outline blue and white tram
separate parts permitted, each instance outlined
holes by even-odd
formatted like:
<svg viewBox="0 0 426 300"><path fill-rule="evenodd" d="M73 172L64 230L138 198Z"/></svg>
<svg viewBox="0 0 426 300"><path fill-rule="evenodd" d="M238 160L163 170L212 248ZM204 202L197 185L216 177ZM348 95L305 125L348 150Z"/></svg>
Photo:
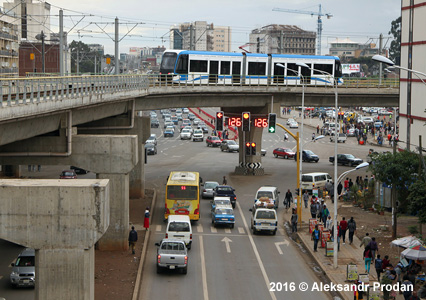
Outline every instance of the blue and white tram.
<svg viewBox="0 0 426 300"><path fill-rule="evenodd" d="M339 85L343 83L340 59L338 57L330 56L297 55L277 54L234 53L222 52L195 51L178 50L166 50L163 54L160 70L162 80L171 81L175 83L217 84L226 85L245 84L266 85L270 84L274 85L279 84L298 85L303 80L306 85L333 85L336 80ZM298 66L297 63L305 63L311 69ZM298 76L302 73L302 77Z"/></svg>

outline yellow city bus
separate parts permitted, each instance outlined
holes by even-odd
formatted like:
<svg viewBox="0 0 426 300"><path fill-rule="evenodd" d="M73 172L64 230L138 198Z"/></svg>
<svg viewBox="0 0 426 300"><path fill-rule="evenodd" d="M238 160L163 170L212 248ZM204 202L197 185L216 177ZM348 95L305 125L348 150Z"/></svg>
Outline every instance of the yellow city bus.
<svg viewBox="0 0 426 300"><path fill-rule="evenodd" d="M177 171L172 171L168 178L166 187L165 204L165 213L164 218L167 219L169 215L188 215L191 220L199 220L200 216L200 184L202 180L199 176L199 172Z"/></svg>

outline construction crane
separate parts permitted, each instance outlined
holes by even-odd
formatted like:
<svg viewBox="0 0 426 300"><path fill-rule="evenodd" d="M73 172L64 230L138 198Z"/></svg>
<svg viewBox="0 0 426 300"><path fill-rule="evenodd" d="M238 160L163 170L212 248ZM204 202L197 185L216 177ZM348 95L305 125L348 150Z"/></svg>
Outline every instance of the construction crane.
<svg viewBox="0 0 426 300"><path fill-rule="evenodd" d="M297 10L287 9L273 8L273 11L285 12L303 14L307 14L313 16L315 15L318 16L317 25L317 55L321 55L321 46L322 26L322 22L321 17L326 16L328 20L329 19L333 16L332 14L324 13L322 13L321 6L320 4L319 7L319 11L317 12L309 11Z"/></svg>

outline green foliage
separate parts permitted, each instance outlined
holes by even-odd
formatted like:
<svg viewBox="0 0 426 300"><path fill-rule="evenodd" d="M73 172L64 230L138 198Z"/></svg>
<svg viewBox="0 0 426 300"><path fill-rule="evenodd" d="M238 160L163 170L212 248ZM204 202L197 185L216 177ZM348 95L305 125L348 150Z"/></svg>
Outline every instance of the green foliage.
<svg viewBox="0 0 426 300"><path fill-rule="evenodd" d="M413 226L409 226L407 227L409 232L413 235L415 235L419 233L418 228L418 226L416 225L411 225Z"/></svg>
<svg viewBox="0 0 426 300"><path fill-rule="evenodd" d="M422 223L426 223L426 183L420 179L410 186L409 191L409 197L408 195L407 200L409 203L409 207L411 212L413 213L417 213L420 222Z"/></svg>
<svg viewBox="0 0 426 300"><path fill-rule="evenodd" d="M79 61L79 73L94 73L94 67L95 61L94 57L97 56L98 70L101 61L99 53L95 51L91 51L88 45L80 41L72 41L69 46L71 53L71 72L76 74L77 70L77 56Z"/></svg>
<svg viewBox="0 0 426 300"><path fill-rule="evenodd" d="M394 38L394 39L391 43L389 50L389 56L392 61L393 61L398 65L400 65L400 60L401 52L400 54L401 42L401 17L398 17L396 20L392 21L391 25L391 29L388 34L392 34Z"/></svg>

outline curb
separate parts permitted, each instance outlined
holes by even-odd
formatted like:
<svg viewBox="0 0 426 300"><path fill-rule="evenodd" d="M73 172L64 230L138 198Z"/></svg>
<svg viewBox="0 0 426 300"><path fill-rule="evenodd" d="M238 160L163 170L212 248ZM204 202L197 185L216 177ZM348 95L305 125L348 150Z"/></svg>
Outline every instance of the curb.
<svg viewBox="0 0 426 300"><path fill-rule="evenodd" d="M140 288L141 282L142 272L148 245L151 231L149 230L148 229L145 235L144 242L139 265L133 293L132 300L137 300L139 295ZM151 208L155 208L156 196L156 189L153 189L154 192L153 197L151 203ZM152 213L150 220L150 226L151 224L153 219L153 215ZM151 210L154 211L154 209Z"/></svg>
<svg viewBox="0 0 426 300"><path fill-rule="evenodd" d="M301 232L300 234L299 231L296 233L300 242L305 248L309 254L311 258L315 261L318 266L322 271L324 275L330 283L332 281L328 275L324 270L321 264L317 258L313 255L310 249L310 246L305 244L305 243L301 237L300 236ZM336 291L336 292L339 296L342 299L346 299L343 294L342 295L340 291ZM289 221L288 221L287 221L290 227L291 225Z"/></svg>

